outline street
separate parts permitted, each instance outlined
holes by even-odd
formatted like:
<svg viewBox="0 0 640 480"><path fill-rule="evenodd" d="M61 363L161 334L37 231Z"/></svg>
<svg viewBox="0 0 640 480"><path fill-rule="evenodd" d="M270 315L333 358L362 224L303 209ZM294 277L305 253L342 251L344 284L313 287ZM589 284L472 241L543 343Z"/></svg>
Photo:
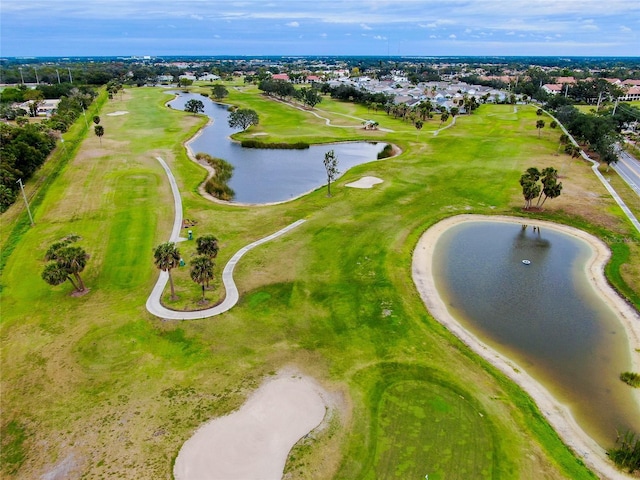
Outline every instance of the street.
<svg viewBox="0 0 640 480"><path fill-rule="evenodd" d="M640 162L624 151L619 151L618 154L619 159L617 163L612 164L612 168L626 181L635 192L636 194L640 196Z"/></svg>

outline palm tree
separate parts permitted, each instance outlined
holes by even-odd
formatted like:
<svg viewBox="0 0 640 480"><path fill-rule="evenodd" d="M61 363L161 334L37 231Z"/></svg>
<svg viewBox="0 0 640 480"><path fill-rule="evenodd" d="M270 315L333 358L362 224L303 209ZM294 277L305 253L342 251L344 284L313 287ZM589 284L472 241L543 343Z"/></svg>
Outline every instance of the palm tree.
<svg viewBox="0 0 640 480"><path fill-rule="evenodd" d="M104 127L100 125L96 125L94 128L95 134L99 138L100 142L100 146L101 144L101 138L104 134Z"/></svg>
<svg viewBox="0 0 640 480"><path fill-rule="evenodd" d="M196 257L192 260L190 274L192 280L202 286L202 300L204 303L205 297L205 284L208 286L210 280L212 280L214 275L213 272L214 263L208 256L203 255Z"/></svg>
<svg viewBox="0 0 640 480"><path fill-rule="evenodd" d="M81 292L87 290L80 275L85 267L89 256L84 249L78 246L70 246L68 241L58 242L52 245L45 255L45 260L52 261L45 268L42 274L42 278L48 283L52 285L58 285L68 280L72 283L76 291Z"/></svg>
<svg viewBox="0 0 640 480"><path fill-rule="evenodd" d="M44 281L52 286L56 286L61 284L68 280L73 284L75 290L78 290L77 286L60 265L56 262L51 262L46 265L41 275Z"/></svg>
<svg viewBox="0 0 640 480"><path fill-rule="evenodd" d="M420 120L416 120L414 124L416 129L417 129L416 139L418 138L418 134L420 130L421 130L423 126L423 122Z"/></svg>
<svg viewBox="0 0 640 480"><path fill-rule="evenodd" d="M441 125L440 123L441 127L443 123L447 121L449 117L449 113L445 112L444 111L441 115L440 120L441 118Z"/></svg>
<svg viewBox="0 0 640 480"><path fill-rule="evenodd" d="M180 259L180 254L174 242L165 242L156 247L154 254L154 263L157 268L168 273L171 290L171 299L175 300L176 298L173 281L171 275L171 269L172 269L179 265Z"/></svg>
<svg viewBox="0 0 640 480"><path fill-rule="evenodd" d="M541 179L543 187L538 199L536 206L541 206L540 204L543 194L545 197L543 201L542 200L542 205L546 199L549 195L549 193L554 191L555 186L557 185L558 171L553 167L547 167L542 170L541 175Z"/></svg>
<svg viewBox="0 0 640 480"><path fill-rule="evenodd" d="M540 171L535 167L529 167L525 173L521 175L519 183L522 187L522 191L525 201L524 209L527 209L531 207L531 201L540 194L541 187L537 183L541 176Z"/></svg>
<svg viewBox="0 0 640 480"><path fill-rule="evenodd" d="M539 135L539 139L540 137L541 129L544 128L545 124L544 120L537 120L536 125L537 130L538 128Z"/></svg>
<svg viewBox="0 0 640 480"><path fill-rule="evenodd" d="M212 235L207 235L202 237L198 237L196 241L198 254L206 256L211 259L216 258L219 250L218 241L216 237Z"/></svg>

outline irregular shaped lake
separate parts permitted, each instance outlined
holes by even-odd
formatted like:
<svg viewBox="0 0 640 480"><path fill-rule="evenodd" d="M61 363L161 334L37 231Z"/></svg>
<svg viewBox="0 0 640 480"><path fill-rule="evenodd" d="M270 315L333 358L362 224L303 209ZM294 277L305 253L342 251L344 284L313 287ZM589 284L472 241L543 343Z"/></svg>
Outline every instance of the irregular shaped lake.
<svg viewBox="0 0 640 480"><path fill-rule="evenodd" d="M235 167L232 177L228 184L235 192L234 202L260 204L290 200L326 184L326 173L323 162L325 153L333 149L339 161L338 168L342 174L354 166L376 160L378 154L387 144L376 142L349 142L332 144L314 145L304 150L277 150L244 148L238 143L230 140L229 136L240 130L228 127L228 110L226 105L217 104L202 95L180 93L170 104L175 109L183 110L187 101L191 99L201 100L205 106L205 113L212 119L212 123L203 129L199 135L188 143L194 153L202 152L223 159Z"/></svg>
<svg viewBox="0 0 640 480"><path fill-rule="evenodd" d="M640 432L640 409L631 388L619 380L620 372L632 370L630 347L626 331L616 314L601 298L587 279L585 265L592 253L591 247L583 240L546 228L534 232L531 225L523 230L520 224L485 221L467 221L450 228L441 235L435 246L433 261L433 272L438 292L450 311L464 327L493 348L513 359L542 384L561 402L569 407L580 426L603 447L613 446L618 431L623 433L629 429ZM523 259L531 260L529 265L522 264Z"/></svg>

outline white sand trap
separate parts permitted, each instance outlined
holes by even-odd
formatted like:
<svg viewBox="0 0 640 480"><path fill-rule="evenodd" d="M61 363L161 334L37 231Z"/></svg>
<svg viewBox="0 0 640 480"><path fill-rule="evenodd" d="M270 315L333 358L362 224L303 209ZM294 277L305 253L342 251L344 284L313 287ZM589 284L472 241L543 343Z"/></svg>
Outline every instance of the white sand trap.
<svg viewBox="0 0 640 480"><path fill-rule="evenodd" d="M128 111L118 111L114 112L106 114L108 116L118 116L125 115L129 113Z"/></svg>
<svg viewBox="0 0 640 480"><path fill-rule="evenodd" d="M371 188L377 184L383 183L383 180L379 178L371 176L366 176L354 182L345 184L348 187L366 189Z"/></svg>
<svg viewBox="0 0 640 480"><path fill-rule="evenodd" d="M214 419L201 427L182 447L175 462L174 475L177 480L231 479L252 480L281 479L289 452L297 441L320 424L325 416L326 408L324 391L309 377L282 375L263 384L239 410L227 416Z"/></svg>

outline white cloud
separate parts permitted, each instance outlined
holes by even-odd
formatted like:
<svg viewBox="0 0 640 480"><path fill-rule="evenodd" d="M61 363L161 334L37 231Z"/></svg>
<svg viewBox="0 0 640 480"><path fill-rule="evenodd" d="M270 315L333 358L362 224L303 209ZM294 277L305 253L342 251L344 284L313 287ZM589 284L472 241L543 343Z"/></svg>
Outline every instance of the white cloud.
<svg viewBox="0 0 640 480"><path fill-rule="evenodd" d="M189 16L191 17L190 18L201 21L204 20L204 17L200 15L193 14Z"/></svg>
<svg viewBox="0 0 640 480"><path fill-rule="evenodd" d="M432 35L429 36L429 38L436 39L434 38L438 38L438 36L432 34Z"/></svg>
<svg viewBox="0 0 640 480"><path fill-rule="evenodd" d="M632 32L632 29L626 26L622 25L620 27L620 31L624 33L628 33Z"/></svg>
<svg viewBox="0 0 640 480"><path fill-rule="evenodd" d="M363 23L361 23L360 26L362 29L367 30L372 30L373 28Z"/></svg>
<svg viewBox="0 0 640 480"><path fill-rule="evenodd" d="M448 36L450 37L448 38L452 39L456 39L458 37L454 34L452 34Z"/></svg>
<svg viewBox="0 0 640 480"><path fill-rule="evenodd" d="M506 35L511 36L515 35L515 32L514 31L510 31L506 33Z"/></svg>
<svg viewBox="0 0 640 480"><path fill-rule="evenodd" d="M327 33L321 33L320 35L321 37L326 38L328 36Z"/></svg>
<svg viewBox="0 0 640 480"><path fill-rule="evenodd" d="M293 22L286 23L286 26L293 27L298 27L300 26L299 22L295 21L291 21Z"/></svg>
<svg viewBox="0 0 640 480"><path fill-rule="evenodd" d="M379 35L375 35L373 38L377 40L387 40L387 37Z"/></svg>

